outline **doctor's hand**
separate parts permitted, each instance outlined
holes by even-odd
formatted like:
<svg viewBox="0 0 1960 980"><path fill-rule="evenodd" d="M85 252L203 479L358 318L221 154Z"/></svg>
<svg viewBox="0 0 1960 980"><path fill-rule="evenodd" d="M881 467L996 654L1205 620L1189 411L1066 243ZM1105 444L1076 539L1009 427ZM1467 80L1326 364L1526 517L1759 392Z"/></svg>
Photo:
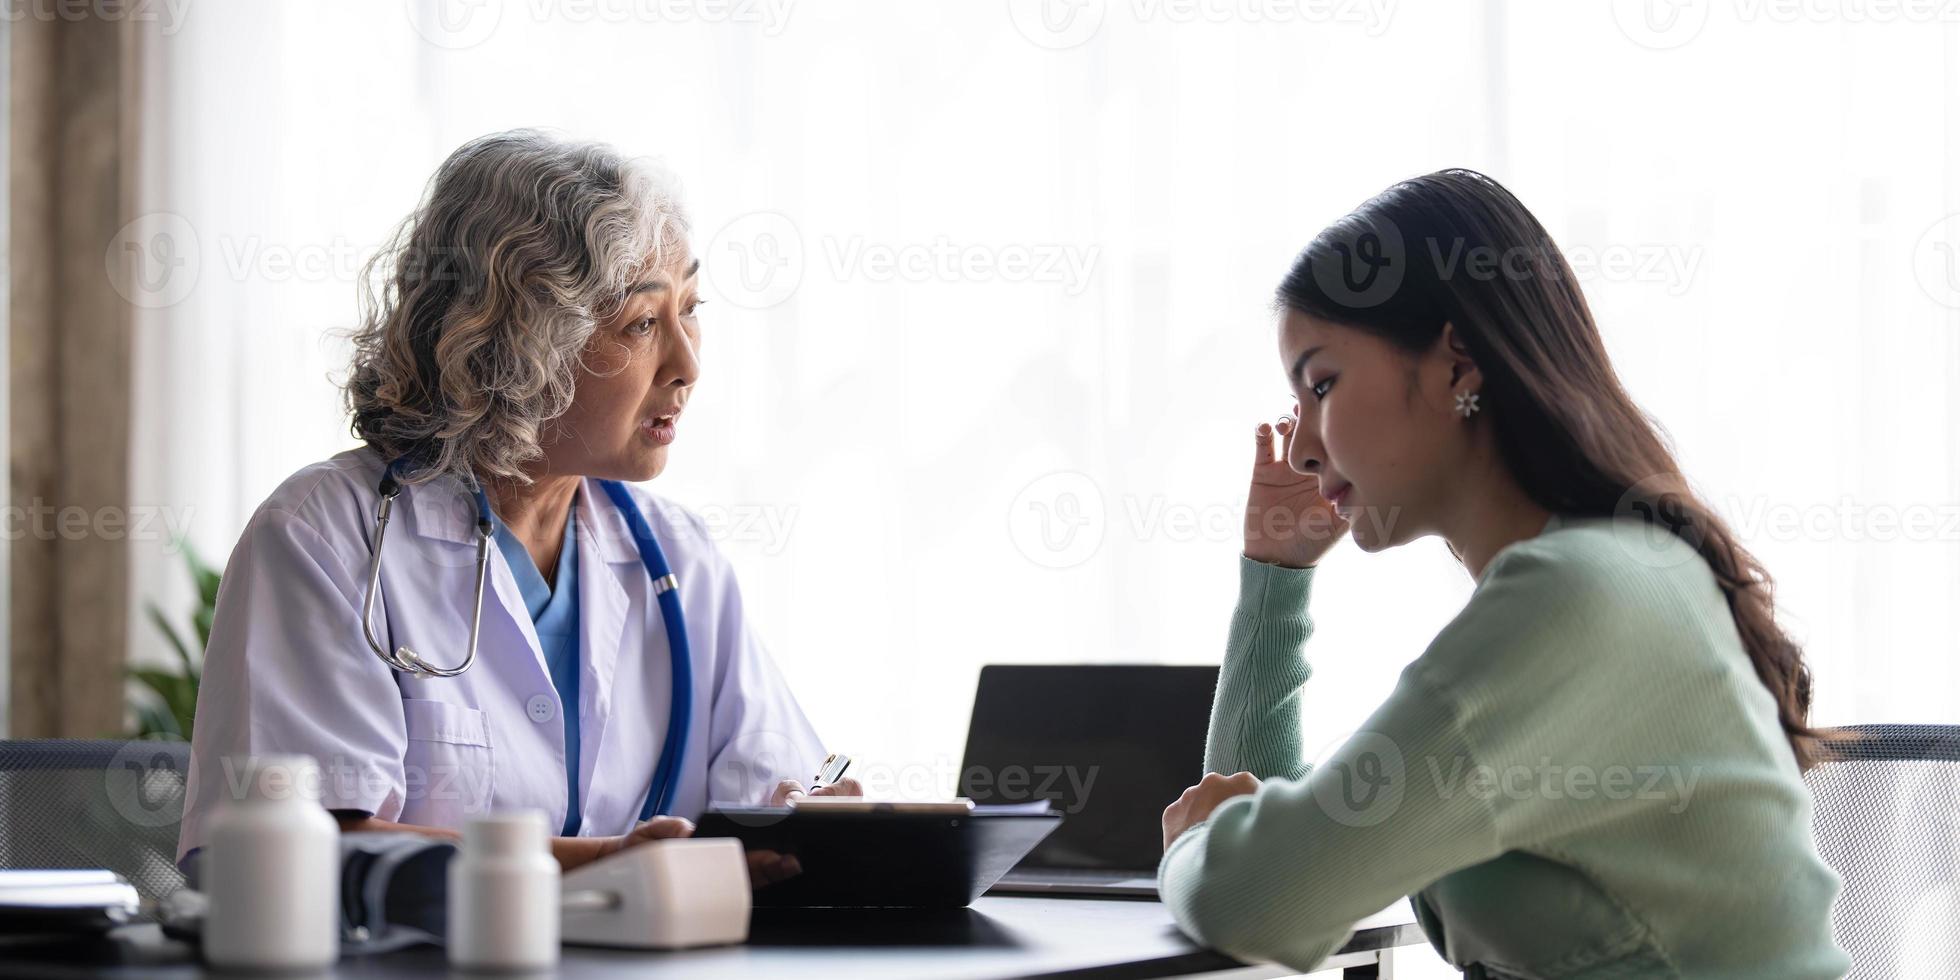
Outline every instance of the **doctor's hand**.
<svg viewBox="0 0 1960 980"><path fill-rule="evenodd" d="M1206 821L1220 804L1231 798L1256 792L1260 785L1260 780L1248 772L1241 772L1228 776L1208 772L1198 784L1185 790L1178 799L1165 809L1162 817L1163 845L1166 851L1187 830Z"/></svg>
<svg viewBox="0 0 1960 980"><path fill-rule="evenodd" d="M650 841L690 837L695 831L694 823L684 818L659 816L640 823L627 835L610 839L600 853L601 857ZM747 865L752 888L759 888L792 877L801 872L801 867L795 858L770 851L751 851L746 853Z"/></svg>
<svg viewBox="0 0 1960 980"><path fill-rule="evenodd" d="M1299 409L1296 403L1293 415L1284 416L1276 423L1262 423L1256 430L1253 468L1244 521L1244 555L1252 560L1289 568L1305 568L1313 565L1345 535L1349 523L1319 492L1319 477L1295 472L1287 462L1288 447L1296 426Z"/></svg>
<svg viewBox="0 0 1960 980"><path fill-rule="evenodd" d="M851 797L864 795L862 784L858 780L846 777L836 782L819 787L813 791L807 790L798 779L785 779L780 781L772 792L769 805L774 806L786 805L793 798L808 796L838 796Z"/></svg>
<svg viewBox="0 0 1960 980"><path fill-rule="evenodd" d="M630 847L651 841L692 836L695 828L693 823L685 818L666 816L657 816L640 823L624 836L610 838L601 850L600 857L608 856Z"/></svg>

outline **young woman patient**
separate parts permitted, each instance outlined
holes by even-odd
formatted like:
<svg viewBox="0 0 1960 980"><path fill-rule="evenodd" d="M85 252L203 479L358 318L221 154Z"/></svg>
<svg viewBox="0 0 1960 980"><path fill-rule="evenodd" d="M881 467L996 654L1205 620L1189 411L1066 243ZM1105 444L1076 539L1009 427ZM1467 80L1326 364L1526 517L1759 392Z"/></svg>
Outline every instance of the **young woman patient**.
<svg viewBox="0 0 1960 980"><path fill-rule="evenodd" d="M1496 181L1457 169L1394 185L1315 237L1279 288L1281 354L1299 413L1258 427L1240 591L1213 711L1203 779L1164 811L1163 899L1192 936L1232 954L1308 970L1341 943L1356 920L1409 895L1423 929L1446 960L1477 977L1841 977L1849 962L1831 939L1829 908L1839 882L1812 845L1809 798L1800 776L1816 743L1806 721L1810 682L1799 649L1774 621L1769 575L1689 486L1661 436L1618 381L1572 271L1534 216ZM1320 557L1347 532L1369 553L1440 535L1477 582L1469 603L1403 672L1391 696L1325 764L1310 768L1302 753L1301 696L1308 677L1309 593ZM1334 650L1328 656L1399 656L1394 651Z"/></svg>

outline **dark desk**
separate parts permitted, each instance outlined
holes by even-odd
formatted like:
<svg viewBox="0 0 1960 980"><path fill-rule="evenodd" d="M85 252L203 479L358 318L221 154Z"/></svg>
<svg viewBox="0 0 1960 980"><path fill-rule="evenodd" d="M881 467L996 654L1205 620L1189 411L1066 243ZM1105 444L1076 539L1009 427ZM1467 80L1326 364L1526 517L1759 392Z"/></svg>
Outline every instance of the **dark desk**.
<svg viewBox="0 0 1960 980"><path fill-rule="evenodd" d="M1233 969L1243 965L1221 954L1197 947L1177 930L1166 908L1154 901L988 896L970 908L953 911L756 910L748 945L669 953L566 947L557 973L564 978L684 977L809 978L817 976L868 978L998 978L1017 977L1144 978ZM19 959L0 946L0 973L15 975L22 969L52 976L160 977L201 978L206 972L180 960L185 951L156 946L153 928L142 926L121 965ZM1362 922L1347 946L1322 967L1348 967L1352 976L1371 976L1380 950L1425 942L1403 902ZM386 955L343 959L331 976L346 978L424 977L448 973L443 950L427 946ZM1274 967L1271 976L1291 975L1292 971Z"/></svg>

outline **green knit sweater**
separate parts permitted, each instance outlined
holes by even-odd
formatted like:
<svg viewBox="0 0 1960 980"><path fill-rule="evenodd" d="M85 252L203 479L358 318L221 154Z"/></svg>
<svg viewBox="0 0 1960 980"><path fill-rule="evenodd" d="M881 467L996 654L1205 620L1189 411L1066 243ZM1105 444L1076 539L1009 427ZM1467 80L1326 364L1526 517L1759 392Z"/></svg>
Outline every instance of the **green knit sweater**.
<svg viewBox="0 0 1960 980"><path fill-rule="evenodd" d="M1445 960L1499 977L1758 977L1782 980L1843 976L1850 962L1832 941L1829 910L1839 879L1820 859L1810 836L1811 804L1768 692L1755 675L1709 566L1685 544L1636 520L1554 518L1540 535L1506 547L1488 564L1467 606L1403 672L1394 691L1355 735L1318 767L1303 759L1301 725L1311 570L1290 570L1242 559L1241 593L1217 690L1205 756L1210 772L1250 771L1265 781L1257 793L1228 800L1169 847L1158 869L1163 899L1188 934L1227 953L1308 970L1342 943L1356 920L1409 895L1420 923Z"/></svg>

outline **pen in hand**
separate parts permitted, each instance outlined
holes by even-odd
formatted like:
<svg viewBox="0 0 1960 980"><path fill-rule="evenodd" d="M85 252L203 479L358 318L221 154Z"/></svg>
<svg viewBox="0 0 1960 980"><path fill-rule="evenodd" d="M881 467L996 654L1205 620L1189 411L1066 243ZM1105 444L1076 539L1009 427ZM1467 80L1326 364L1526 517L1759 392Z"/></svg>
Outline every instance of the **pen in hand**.
<svg viewBox="0 0 1960 980"><path fill-rule="evenodd" d="M813 778L808 791L812 794L824 785L833 783L842 778L852 761L848 755L833 752L826 757L817 774Z"/></svg>

